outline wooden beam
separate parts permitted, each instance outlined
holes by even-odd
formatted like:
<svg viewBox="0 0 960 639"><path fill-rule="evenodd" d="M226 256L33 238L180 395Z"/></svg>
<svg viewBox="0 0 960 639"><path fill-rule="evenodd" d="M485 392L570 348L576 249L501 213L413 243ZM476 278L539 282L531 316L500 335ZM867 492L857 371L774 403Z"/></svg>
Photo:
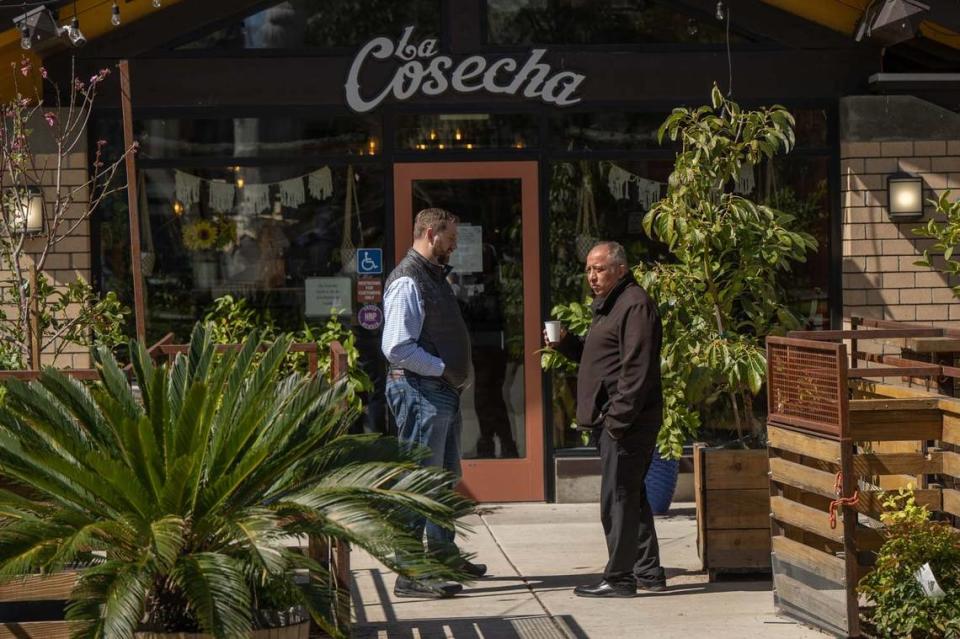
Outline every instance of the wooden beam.
<svg viewBox="0 0 960 639"><path fill-rule="evenodd" d="M940 453L942 457L942 473L960 479L960 453L949 451L944 451Z"/></svg>
<svg viewBox="0 0 960 639"><path fill-rule="evenodd" d="M869 368L861 367L851 368L848 372L848 378L853 379L879 377L909 377L938 376L942 370L939 366L934 369L928 366L919 366L915 367L899 366L885 367L879 366Z"/></svg>
<svg viewBox="0 0 960 639"><path fill-rule="evenodd" d="M135 153L130 150L135 143L133 122L131 88L129 63L126 59L119 63L121 83L121 95L124 147L127 151L125 163L127 186L128 211L131 247L131 271L134 300L135 328L137 340L146 343L145 312L145 298L143 290L141 242L138 185Z"/></svg>
<svg viewBox="0 0 960 639"><path fill-rule="evenodd" d="M960 517L960 490L954 489L943 489L942 511L957 517Z"/></svg>
<svg viewBox="0 0 960 639"><path fill-rule="evenodd" d="M858 511L878 521L880 520L880 515L883 511L883 506L882 502L884 497L890 495L889 491L861 491L859 494L859 502L856 507ZM942 491L939 489L916 489L912 491L917 504L926 506L933 511L940 511L942 508Z"/></svg>
<svg viewBox="0 0 960 639"><path fill-rule="evenodd" d="M794 431L768 424L768 443L770 447L810 457L833 464L838 464L840 459L840 442Z"/></svg>
<svg viewBox="0 0 960 639"><path fill-rule="evenodd" d="M925 453L881 453L859 454L854 455L853 460L854 472L861 477L870 477L876 475L905 475L938 474L942 471L943 456L941 452Z"/></svg>
<svg viewBox="0 0 960 639"><path fill-rule="evenodd" d="M844 539L843 528L839 526L834 529L830 528L829 521L829 514L823 511L806 506L782 497L770 497L772 517L779 521L799 528L830 540L842 543Z"/></svg>
<svg viewBox="0 0 960 639"><path fill-rule="evenodd" d="M826 553L783 536L777 536L772 538L772 549L778 560L796 566L840 585L845 585L847 581L844 560L834 555Z"/></svg>
<svg viewBox="0 0 960 639"><path fill-rule="evenodd" d="M832 627L844 630L844 636L851 623L847 616L846 588L842 586L832 590L822 590L808 585L785 574L774 571L774 588L776 592L777 599L801 611L809 617L811 621L825 623Z"/></svg>
<svg viewBox="0 0 960 639"><path fill-rule="evenodd" d="M862 411L850 411L850 439L857 441L901 441L924 440L939 440L942 433L942 417L939 409L914 409L916 410Z"/></svg>
<svg viewBox="0 0 960 639"><path fill-rule="evenodd" d="M11 580L0 584L0 602L8 603L13 602L55 600L68 600L79 576L76 571L65 571L43 576L39 575L29 575Z"/></svg>
<svg viewBox="0 0 960 639"><path fill-rule="evenodd" d="M799 488L805 491L815 493L833 499L836 495L835 485L836 477L835 473L826 472L801 464L792 462L781 458L771 457L769 461L771 479L778 483Z"/></svg>
<svg viewBox="0 0 960 639"><path fill-rule="evenodd" d="M822 341L830 341L846 339L883 339L913 337L938 337L943 335L943 330L934 328L892 329L870 329L813 331L797 330L788 332L786 337Z"/></svg>
<svg viewBox="0 0 960 639"><path fill-rule="evenodd" d="M706 488L711 490L732 489L749 489L756 488L758 484L766 486L768 472L767 455L765 450L735 450L727 449L713 450L706 447L703 452L704 458L704 479Z"/></svg>
<svg viewBox="0 0 960 639"><path fill-rule="evenodd" d="M709 508L706 517L706 529L753 529L762 528L769 531L769 489L741 489L713 491L708 488L706 495L707 502L714 504L723 504L723 508Z"/></svg>
<svg viewBox="0 0 960 639"><path fill-rule="evenodd" d="M898 411L924 409L927 410L935 410L939 409L939 400L936 398L905 398L901 399L881 398L873 399L856 399L850 400L849 409L852 412Z"/></svg>
<svg viewBox="0 0 960 639"><path fill-rule="evenodd" d="M941 441L948 444L960 446L960 414L943 411L943 429Z"/></svg>

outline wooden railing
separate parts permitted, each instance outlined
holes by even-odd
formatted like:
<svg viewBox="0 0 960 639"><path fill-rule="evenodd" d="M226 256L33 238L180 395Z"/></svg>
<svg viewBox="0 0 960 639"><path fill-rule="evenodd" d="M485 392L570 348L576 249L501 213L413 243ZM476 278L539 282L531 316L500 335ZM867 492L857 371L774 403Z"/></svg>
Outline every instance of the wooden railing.
<svg viewBox="0 0 960 639"><path fill-rule="evenodd" d="M873 555L883 542L880 521L882 491L912 486L915 500L957 527L960 522L960 399L914 387L878 382L870 378L932 379L937 383L960 376L960 369L942 364L861 351L857 344L867 339L893 344L905 339L903 349L921 339L959 339L960 331L875 320L859 320L850 331L792 332L788 338L768 338L768 351L776 354L768 361L770 505L775 599L778 611L842 636L862 636L857 584L872 569Z"/></svg>

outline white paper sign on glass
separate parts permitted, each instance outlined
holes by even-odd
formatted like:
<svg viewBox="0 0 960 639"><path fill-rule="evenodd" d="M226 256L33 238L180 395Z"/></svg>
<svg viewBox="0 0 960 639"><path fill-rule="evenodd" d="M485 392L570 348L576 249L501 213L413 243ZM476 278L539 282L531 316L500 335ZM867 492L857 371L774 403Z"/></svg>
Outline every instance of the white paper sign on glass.
<svg viewBox="0 0 960 639"><path fill-rule="evenodd" d="M483 272L483 253L482 226L466 224L458 224L458 233L457 248L451 256L450 263L456 273L462 274Z"/></svg>
<svg viewBox="0 0 960 639"><path fill-rule="evenodd" d="M322 317L331 315L334 308L342 315L352 315L352 279L344 277L315 277L305 279L304 285L305 291L305 315L309 317Z"/></svg>

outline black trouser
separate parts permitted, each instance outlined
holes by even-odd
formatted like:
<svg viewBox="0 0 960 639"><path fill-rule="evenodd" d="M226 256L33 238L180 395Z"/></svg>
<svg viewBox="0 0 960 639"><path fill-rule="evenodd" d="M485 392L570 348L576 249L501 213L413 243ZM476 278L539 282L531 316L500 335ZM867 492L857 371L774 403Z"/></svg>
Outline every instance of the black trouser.
<svg viewBox="0 0 960 639"><path fill-rule="evenodd" d="M603 577L610 582L628 581L635 577L638 583L658 582L664 580L664 573L660 565L659 547L654 525L654 517L646 496L645 477L652 459L655 435L651 436L646 428L635 426L627 431L623 438L615 440L604 432L597 433L602 466L601 487L601 519L606 539L609 558Z"/></svg>

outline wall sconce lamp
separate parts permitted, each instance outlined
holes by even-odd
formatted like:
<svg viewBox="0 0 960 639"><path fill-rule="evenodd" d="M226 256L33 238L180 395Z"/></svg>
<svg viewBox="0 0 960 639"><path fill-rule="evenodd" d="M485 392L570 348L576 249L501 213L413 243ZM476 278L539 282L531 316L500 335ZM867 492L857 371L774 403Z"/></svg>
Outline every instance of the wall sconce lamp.
<svg viewBox="0 0 960 639"><path fill-rule="evenodd" d="M887 180L888 192L888 217L892 219L912 219L922 217L923 213L923 183L921 178L903 174L890 175Z"/></svg>
<svg viewBox="0 0 960 639"><path fill-rule="evenodd" d="M44 230L45 222L45 205L42 190L38 187L31 186L21 189L9 189L7 199L12 214L9 219L10 228L13 232L31 235L41 234Z"/></svg>

